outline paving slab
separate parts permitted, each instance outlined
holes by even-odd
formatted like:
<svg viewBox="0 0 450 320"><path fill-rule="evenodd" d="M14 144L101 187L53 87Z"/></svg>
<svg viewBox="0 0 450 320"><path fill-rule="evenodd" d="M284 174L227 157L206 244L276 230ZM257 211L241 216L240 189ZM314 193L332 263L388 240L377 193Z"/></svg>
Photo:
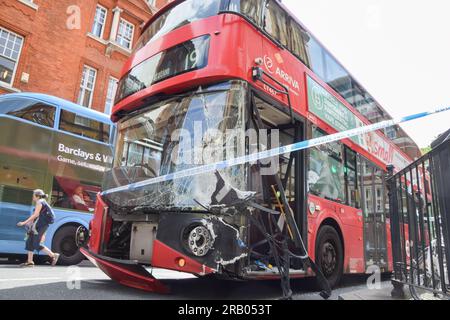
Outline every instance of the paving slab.
<svg viewBox="0 0 450 320"><path fill-rule="evenodd" d="M389 300L393 301L404 300L412 300L408 290L404 290L405 296L401 298L392 297L391 293L393 289L393 285L388 285L378 289L367 289L369 288L354 291L345 293L340 295L338 299L341 300L367 300L371 301L382 300Z"/></svg>

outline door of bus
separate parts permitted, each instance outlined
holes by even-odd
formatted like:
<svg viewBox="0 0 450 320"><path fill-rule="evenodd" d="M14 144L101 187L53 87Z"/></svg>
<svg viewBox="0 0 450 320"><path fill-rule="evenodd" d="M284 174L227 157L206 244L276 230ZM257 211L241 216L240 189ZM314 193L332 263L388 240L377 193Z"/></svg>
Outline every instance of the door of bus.
<svg viewBox="0 0 450 320"><path fill-rule="evenodd" d="M361 180L363 201L364 223L364 241L366 268L376 264L383 271L387 270L388 263L387 258L386 218L385 203L387 200L385 196L386 192L384 180L384 172L378 167L363 159L362 161Z"/></svg>
<svg viewBox="0 0 450 320"><path fill-rule="evenodd" d="M287 200L300 232L302 235L306 235L305 202L306 196L304 156L304 152L294 152L294 153L281 155L277 160L277 167L267 170L267 164L263 175L261 171L257 175L258 185L257 189L264 200L264 205L273 210L280 211L284 211L285 207L283 206L279 190L279 186L276 180L276 175L280 179L282 190ZM270 149L280 146L286 146L303 139L304 133L303 123L298 121L293 121L288 112L284 112L273 105L255 95L252 100L253 110L258 110L258 114L253 121L256 125L250 128L267 130L268 137L266 142L260 140L259 143L268 144L263 147ZM283 214L281 214L278 221L278 226L285 231L288 231L285 219ZM301 268L300 262L296 260L292 265L294 269ZM253 240L260 241L259 235ZM270 165L275 164L272 159ZM262 123L258 123L258 117Z"/></svg>

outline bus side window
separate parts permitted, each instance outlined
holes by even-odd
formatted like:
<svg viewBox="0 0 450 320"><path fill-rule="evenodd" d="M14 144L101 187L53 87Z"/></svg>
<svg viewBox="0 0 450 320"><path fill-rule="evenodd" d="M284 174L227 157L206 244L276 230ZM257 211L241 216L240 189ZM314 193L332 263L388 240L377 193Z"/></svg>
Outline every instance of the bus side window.
<svg viewBox="0 0 450 320"><path fill-rule="evenodd" d="M15 187L3 185L0 185L0 202L3 202L29 206L33 203L32 202L33 191L31 190L24 189L19 187Z"/></svg>
<svg viewBox="0 0 450 320"><path fill-rule="evenodd" d="M291 32L290 33L289 50L301 60L302 62L308 66L310 65L309 59L305 44L306 43L305 39L309 37L305 30L292 19L290 19L290 28Z"/></svg>
<svg viewBox="0 0 450 320"><path fill-rule="evenodd" d="M238 12L244 15L258 25L260 25L261 21L261 11L263 0L230 0L229 6L225 9L232 11Z"/></svg>
<svg viewBox="0 0 450 320"><path fill-rule="evenodd" d="M61 110L61 117L59 125L59 129L75 134L82 137L85 137L106 143L110 143L110 125L91 119L83 117L71 112L65 110Z"/></svg>
<svg viewBox="0 0 450 320"><path fill-rule="evenodd" d="M310 193L323 198L341 203L346 203L344 165L342 150L342 143L338 142L311 148L309 152L308 186L307 188ZM313 131L313 138L324 136L326 133L316 127Z"/></svg>
<svg viewBox="0 0 450 320"><path fill-rule="evenodd" d="M86 212L93 212L95 207L96 195L101 190L100 186L90 184L85 182L81 182L77 180L60 177L54 177L51 197L52 205L56 208L69 209L73 210L73 209Z"/></svg>
<svg viewBox="0 0 450 320"><path fill-rule="evenodd" d="M55 115L56 109L54 106L47 105L43 103L36 100L25 98L16 98L14 99L6 99L0 102L0 113L6 114L14 117L22 119L41 125L53 128L54 124Z"/></svg>
<svg viewBox="0 0 450 320"><path fill-rule="evenodd" d="M284 46L287 47L288 44L287 15L280 6L277 5L275 1L271 1L267 3L267 8L265 12L264 21L264 30L272 36Z"/></svg>
<svg viewBox="0 0 450 320"><path fill-rule="evenodd" d="M306 47L308 52L308 56L310 60L310 69L316 73L321 79L325 79L325 63L324 50L322 46L312 37L310 37L306 43Z"/></svg>
<svg viewBox="0 0 450 320"><path fill-rule="evenodd" d="M350 206L356 208L360 208L360 196L358 178L358 173L357 154L353 151L347 147L345 147L345 179L346 183L347 203Z"/></svg>
<svg viewBox="0 0 450 320"><path fill-rule="evenodd" d="M349 74L342 66L339 62L338 62L329 54L325 52L324 58L325 56L325 63L326 77L325 79L328 85L329 85L337 92L343 97L347 97L348 93L353 91L354 86L352 77Z"/></svg>

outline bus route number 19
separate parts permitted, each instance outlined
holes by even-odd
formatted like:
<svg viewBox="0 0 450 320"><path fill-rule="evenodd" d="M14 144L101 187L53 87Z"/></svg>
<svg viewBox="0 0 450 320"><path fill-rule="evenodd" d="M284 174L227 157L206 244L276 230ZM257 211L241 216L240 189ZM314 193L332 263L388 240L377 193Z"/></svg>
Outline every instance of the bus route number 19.
<svg viewBox="0 0 450 320"><path fill-rule="evenodd" d="M189 70L197 68L198 64L198 54L197 50L194 50L188 54L186 58L185 70Z"/></svg>

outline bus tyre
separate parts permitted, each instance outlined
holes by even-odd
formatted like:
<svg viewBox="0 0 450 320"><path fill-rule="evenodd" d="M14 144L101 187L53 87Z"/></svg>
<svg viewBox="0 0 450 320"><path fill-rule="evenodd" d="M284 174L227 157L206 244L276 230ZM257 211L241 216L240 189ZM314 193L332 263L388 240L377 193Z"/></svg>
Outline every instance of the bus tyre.
<svg viewBox="0 0 450 320"><path fill-rule="evenodd" d="M76 232L78 228L77 226L66 226L59 229L55 235L53 239L52 246L52 251L60 254L60 257L58 261L58 265L66 265L64 266L76 265L84 260L84 256L79 250L76 244Z"/></svg>
<svg viewBox="0 0 450 320"><path fill-rule="evenodd" d="M319 231L316 242L316 249L315 253L317 265L329 282L329 283L332 288L336 287L339 283L343 274L343 263L344 259L342 242L335 228L328 226L322 226Z"/></svg>

